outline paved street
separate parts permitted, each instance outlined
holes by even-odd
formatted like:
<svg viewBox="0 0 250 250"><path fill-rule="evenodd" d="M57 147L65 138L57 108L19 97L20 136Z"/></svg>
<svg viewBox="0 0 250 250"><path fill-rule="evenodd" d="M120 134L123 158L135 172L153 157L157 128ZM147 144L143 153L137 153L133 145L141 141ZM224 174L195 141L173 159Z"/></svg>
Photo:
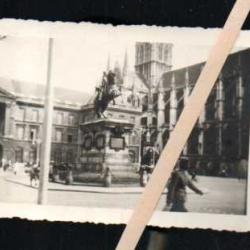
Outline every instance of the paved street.
<svg viewBox="0 0 250 250"><path fill-rule="evenodd" d="M52 205L68 205L77 206L100 207L125 208L133 208L140 195L144 188L135 185L128 187L116 187L107 188L95 186L72 185L68 186L63 184L55 183L49 183L48 199L48 203ZM189 211L198 212L218 213L237 214L244 214L245 210L246 181L240 181L236 179L209 177L198 177L197 187L198 186L205 191L205 195L201 196L195 194L189 190L187 206ZM15 175L10 172L0 174L0 202L11 202L34 203L37 201L37 189L29 186L29 179L27 175L22 173ZM163 194L157 207L160 211L164 206L166 194Z"/></svg>

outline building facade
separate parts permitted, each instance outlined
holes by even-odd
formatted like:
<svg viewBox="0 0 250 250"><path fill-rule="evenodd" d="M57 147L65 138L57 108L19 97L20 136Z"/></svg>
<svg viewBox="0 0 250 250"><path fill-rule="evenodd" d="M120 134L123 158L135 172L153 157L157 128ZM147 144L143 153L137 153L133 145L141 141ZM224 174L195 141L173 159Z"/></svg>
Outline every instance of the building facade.
<svg viewBox="0 0 250 250"><path fill-rule="evenodd" d="M129 136L128 141L131 158L131 163L139 164L145 148L152 146L161 151L173 130L203 67L203 62L172 71L172 44L160 43L147 43L142 42L136 43L135 64L134 70L129 70L127 53L125 53L123 68L117 62L113 70L116 74L118 83L122 90L122 95L116 99L116 103L109 105L105 115L111 119L123 120L134 124L133 129ZM250 60L250 48L231 54L228 58L218 79L182 153L197 162L201 162L206 166L208 162L227 161L235 162L243 159L248 159L249 125L250 90L250 74L249 70ZM0 79L0 158L14 162L34 162L39 160L40 148L42 141L42 127L44 112L44 86L3 79ZM54 112L51 159L56 162L68 162L80 164L84 148L85 133L81 128L84 123L90 122L96 119L94 111L94 98L83 93L64 89L55 89ZM108 61L107 70L111 69Z"/></svg>
<svg viewBox="0 0 250 250"><path fill-rule="evenodd" d="M0 99L1 132L0 137L0 157L6 161L17 162L28 162L32 163L40 161L40 155L42 139L42 126L44 118L44 86L36 84L0 79L1 94ZM52 145L51 160L57 162L66 162L75 163L78 156L79 144L79 121L81 106L84 101L88 96L77 92L68 90L55 88L55 96L53 118Z"/></svg>
<svg viewBox="0 0 250 250"><path fill-rule="evenodd" d="M221 72L201 114L192 132L186 145L183 150L182 154L190 159L192 163L202 165L204 169L208 168L205 173L216 174L219 169L222 162L226 162L235 165L240 161L248 159L249 145L249 125L250 89L249 85L250 81L250 74L248 69L250 64L250 49L245 49L232 54L228 58ZM205 63L200 63L175 70L171 70L171 64L167 58L171 58L170 56L165 59L165 69L167 69L163 74L151 78L150 87L143 109L146 117L142 118L141 125L147 130L141 138L148 138L147 141L153 146L157 147L161 150L167 142L172 130L173 130ZM151 73L152 66L147 72L147 64L146 60L140 67L146 69L143 73L146 79ZM235 175L234 171L232 168L230 175ZM171 51L171 45L167 48Z"/></svg>

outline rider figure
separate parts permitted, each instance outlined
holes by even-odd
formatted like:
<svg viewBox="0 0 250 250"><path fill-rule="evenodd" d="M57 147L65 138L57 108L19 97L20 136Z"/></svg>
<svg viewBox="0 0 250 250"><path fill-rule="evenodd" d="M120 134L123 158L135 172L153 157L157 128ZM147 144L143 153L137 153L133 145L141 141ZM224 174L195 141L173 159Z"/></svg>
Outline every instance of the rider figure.
<svg viewBox="0 0 250 250"><path fill-rule="evenodd" d="M102 92L105 93L107 92L108 86L107 87L108 83L107 74L104 70L103 75L103 77L101 87Z"/></svg>
<svg viewBox="0 0 250 250"><path fill-rule="evenodd" d="M113 73L110 69L107 76L107 84L109 88L109 90L112 89L112 88L115 84L115 73Z"/></svg>
<svg viewBox="0 0 250 250"><path fill-rule="evenodd" d="M116 74L114 73L110 70L108 73L107 78L107 91L106 93L111 96L115 94L116 94L117 90L115 80ZM114 106L115 104L115 98L112 98L113 104Z"/></svg>
<svg viewBox="0 0 250 250"><path fill-rule="evenodd" d="M115 73L113 73L110 69L108 73L108 75L104 70L103 75L102 83L100 87L96 89L99 95L99 99L102 99L103 95L109 95L114 87L115 85Z"/></svg>
<svg viewBox="0 0 250 250"><path fill-rule="evenodd" d="M121 95L121 93L119 89L117 89L115 79L115 73L114 73L110 70L108 73L104 72L103 73L103 77L101 85L98 87L96 87L96 95L94 103L95 111L97 115L98 118L103 117L105 118L104 113L104 112L107 108L110 101L113 101L113 105L115 105L115 98Z"/></svg>

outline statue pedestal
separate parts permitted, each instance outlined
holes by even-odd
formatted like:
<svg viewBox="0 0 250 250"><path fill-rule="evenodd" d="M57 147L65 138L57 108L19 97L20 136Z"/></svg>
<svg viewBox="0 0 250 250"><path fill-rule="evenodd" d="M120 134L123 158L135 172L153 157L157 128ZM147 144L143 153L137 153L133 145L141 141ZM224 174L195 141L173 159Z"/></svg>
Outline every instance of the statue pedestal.
<svg viewBox="0 0 250 250"><path fill-rule="evenodd" d="M79 180L87 182L96 182L101 183L105 186L109 186L113 183L121 184L124 183L139 182L139 175L136 169L132 163L129 156L128 141L129 136L135 124L123 120L109 119L98 119L93 121L81 124L81 128L83 135L81 148L80 167L78 175Z"/></svg>

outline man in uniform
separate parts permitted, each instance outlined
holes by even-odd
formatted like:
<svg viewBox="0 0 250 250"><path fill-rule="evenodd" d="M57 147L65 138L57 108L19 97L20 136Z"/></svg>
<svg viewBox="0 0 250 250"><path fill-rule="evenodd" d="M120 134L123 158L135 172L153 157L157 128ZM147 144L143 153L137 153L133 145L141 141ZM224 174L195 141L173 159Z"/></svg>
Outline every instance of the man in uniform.
<svg viewBox="0 0 250 250"><path fill-rule="evenodd" d="M167 208L170 208L170 211L181 212L188 212L187 207L186 209L185 205L187 199L187 196L186 187L188 187L196 193L202 195L204 195L202 191L196 187L190 179L187 172L188 168L188 159L181 159L179 163L179 168L173 171L172 175L169 182L168 183L167 204Z"/></svg>

